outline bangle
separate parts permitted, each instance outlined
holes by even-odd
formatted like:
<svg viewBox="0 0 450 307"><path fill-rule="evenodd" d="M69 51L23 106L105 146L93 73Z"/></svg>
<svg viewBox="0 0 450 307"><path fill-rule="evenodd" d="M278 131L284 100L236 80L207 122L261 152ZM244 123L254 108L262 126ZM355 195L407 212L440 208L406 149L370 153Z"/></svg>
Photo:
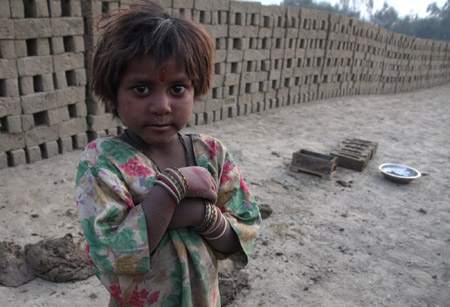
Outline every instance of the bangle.
<svg viewBox="0 0 450 307"><path fill-rule="evenodd" d="M179 183L174 177L169 174L165 173L160 173L157 178L159 180L163 181L171 187L173 191L177 193L178 197L180 200L184 198L185 194L182 188Z"/></svg>
<svg viewBox="0 0 450 307"><path fill-rule="evenodd" d="M170 167L166 169L168 172L172 172L174 174L178 176L178 177L181 181L185 191L186 196L187 195L189 191L189 186L185 176L176 168Z"/></svg>
<svg viewBox="0 0 450 307"><path fill-rule="evenodd" d="M227 220L225 219L227 218L223 218L223 219L225 223L224 228L221 233L217 236L215 237L211 237L213 238L205 236L205 240L206 239L210 241L217 240L221 238L226 232L229 226L229 224Z"/></svg>
<svg viewBox="0 0 450 307"><path fill-rule="evenodd" d="M177 195L176 194L167 184L160 180L156 180L158 181L155 181L155 184L159 185L165 189L174 199L176 204L178 204L180 201Z"/></svg>
<svg viewBox="0 0 450 307"><path fill-rule="evenodd" d="M172 178L177 181L178 184L183 193L183 197L187 196L189 191L189 186L185 177L179 170L175 168L169 167L164 170L164 173Z"/></svg>
<svg viewBox="0 0 450 307"><path fill-rule="evenodd" d="M217 211L217 207L214 207L215 215L216 213L217 217L215 220L216 221L212 221L210 227L209 227L201 232L199 233L204 236L205 236L210 234L217 230L221 224L222 218L223 220L221 213Z"/></svg>
<svg viewBox="0 0 450 307"><path fill-rule="evenodd" d="M214 206L208 201L204 201L205 209L205 214L202 222L200 225L193 227L193 230L201 234L210 229L216 224L218 216Z"/></svg>

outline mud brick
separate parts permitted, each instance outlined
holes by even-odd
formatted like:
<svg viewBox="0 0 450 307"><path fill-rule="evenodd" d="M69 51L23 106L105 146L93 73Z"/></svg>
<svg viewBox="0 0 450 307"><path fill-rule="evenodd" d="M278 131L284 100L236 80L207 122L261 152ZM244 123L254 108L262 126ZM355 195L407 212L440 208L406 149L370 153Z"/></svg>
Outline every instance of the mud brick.
<svg viewBox="0 0 450 307"><path fill-rule="evenodd" d="M0 79L16 78L18 76L16 60L12 59L0 59Z"/></svg>
<svg viewBox="0 0 450 307"><path fill-rule="evenodd" d="M73 143L75 148L78 149L83 149L88 143L88 138L87 134L83 132L84 133L80 133L74 136L73 137Z"/></svg>
<svg viewBox="0 0 450 307"><path fill-rule="evenodd" d="M229 8L229 1L227 0L194 0L194 4L193 8L200 10L202 9L205 10L215 10L217 11L222 10L228 10Z"/></svg>
<svg viewBox="0 0 450 307"><path fill-rule="evenodd" d="M3 169L8 167L8 158L6 153L4 152L0 152L0 169Z"/></svg>
<svg viewBox="0 0 450 307"><path fill-rule="evenodd" d="M74 71L75 75L75 86L81 86L86 85L87 82L86 77L86 70L83 68L79 69L75 69Z"/></svg>
<svg viewBox="0 0 450 307"><path fill-rule="evenodd" d="M208 102L206 100L203 96L202 98L195 100L193 108L193 113L197 113L204 112L205 108L205 104Z"/></svg>
<svg viewBox="0 0 450 307"><path fill-rule="evenodd" d="M11 17L10 8L9 0L0 0L0 6L2 9L0 11L0 18L7 18Z"/></svg>
<svg viewBox="0 0 450 307"><path fill-rule="evenodd" d="M22 133L18 134L14 134L2 133L0 135L0 152L14 150L19 148L23 148L25 145L24 137Z"/></svg>
<svg viewBox="0 0 450 307"><path fill-rule="evenodd" d="M120 125L121 124L119 119L113 117L112 113L106 113L102 115L88 115L87 118L87 122L89 126L89 130L94 131L107 130L105 129L116 127Z"/></svg>
<svg viewBox="0 0 450 307"><path fill-rule="evenodd" d="M59 146L59 151L62 153L70 152L73 151L73 141L71 136L67 137L61 138L58 140Z"/></svg>
<svg viewBox="0 0 450 307"><path fill-rule="evenodd" d="M13 59L17 58L17 56L15 50L14 41L12 40L4 40L0 39L0 53L2 58L7 59Z"/></svg>
<svg viewBox="0 0 450 307"><path fill-rule="evenodd" d="M51 56L32 56L34 57L29 57L17 59L17 66L18 72L20 76L32 76L51 73L53 72L53 65Z"/></svg>
<svg viewBox="0 0 450 307"><path fill-rule="evenodd" d="M194 0L172 0L172 8L177 8L192 9L194 6Z"/></svg>
<svg viewBox="0 0 450 307"><path fill-rule="evenodd" d="M189 120L186 126L187 127L194 127L196 124L195 119L196 121L196 115L193 113L191 113Z"/></svg>
<svg viewBox="0 0 450 307"><path fill-rule="evenodd" d="M56 100L57 106L64 106L83 101L85 101L85 87L83 86L72 86L67 88L59 89L55 91L56 95Z"/></svg>
<svg viewBox="0 0 450 307"><path fill-rule="evenodd" d="M62 122L58 124L59 130L59 138L75 135L79 133L87 131L87 126L86 119L83 117L79 118L73 118L67 121Z"/></svg>
<svg viewBox="0 0 450 307"><path fill-rule="evenodd" d="M59 154L59 149L58 142L56 141L51 141L53 142L48 142L41 145L42 152L42 156L45 158L50 158Z"/></svg>
<svg viewBox="0 0 450 307"><path fill-rule="evenodd" d="M204 112L208 112L217 110L222 108L223 103L224 105L224 100L222 99L210 99L206 102Z"/></svg>
<svg viewBox="0 0 450 307"><path fill-rule="evenodd" d="M15 79L5 79L0 81L2 83L0 91L1 91L1 96L8 97L18 97L19 95L19 90L18 83L17 79L13 78Z"/></svg>
<svg viewBox="0 0 450 307"><path fill-rule="evenodd" d="M16 97L0 97L0 117L3 117L9 115L17 115L21 113L20 98Z"/></svg>
<svg viewBox="0 0 450 307"><path fill-rule="evenodd" d="M8 132L8 133L13 134L21 133L22 132L21 117L20 115L14 115L12 116L7 116L6 119L6 128Z"/></svg>
<svg viewBox="0 0 450 307"><path fill-rule="evenodd" d="M83 35L84 31L83 18L79 17L64 17L60 18L51 18L51 27L53 36L60 36L79 35Z"/></svg>
<svg viewBox="0 0 450 307"><path fill-rule="evenodd" d="M107 134L110 135L117 135L118 133L118 128L116 127L112 128L107 129Z"/></svg>
<svg viewBox="0 0 450 307"><path fill-rule="evenodd" d="M94 131L90 133L89 139L91 139L91 140L103 137L107 135L106 131L102 130L98 131Z"/></svg>
<svg viewBox="0 0 450 307"><path fill-rule="evenodd" d="M6 154L8 155L9 165L14 167L20 165L26 164L27 162L26 154L24 149L17 149L15 150L10 151Z"/></svg>
<svg viewBox="0 0 450 307"><path fill-rule="evenodd" d="M26 19L17 19L13 20L14 24L14 33L15 39L26 39L35 38L52 37L52 30L51 26L50 19L46 18L28 18ZM21 2L19 1L12 1L15 2Z"/></svg>
<svg viewBox="0 0 450 307"><path fill-rule="evenodd" d="M301 149L300 151L293 153L290 169L292 171L300 171L318 175L326 179L331 179L334 174L337 164L337 158L332 156L322 154L313 152L308 150Z"/></svg>
<svg viewBox="0 0 450 307"><path fill-rule="evenodd" d="M14 39L14 24L13 20L5 18L0 18L0 39Z"/></svg>
<svg viewBox="0 0 450 307"><path fill-rule="evenodd" d="M32 114L22 114L21 117L22 131L27 131L31 129L35 126L34 122L34 118Z"/></svg>
<svg viewBox="0 0 450 307"><path fill-rule="evenodd" d="M31 163L42 160L42 155L40 146L32 146L25 148L27 159L28 162Z"/></svg>
<svg viewBox="0 0 450 307"><path fill-rule="evenodd" d="M83 52L85 51L84 39L82 35L78 35L80 36L74 36L73 39L73 49L72 51L76 53Z"/></svg>
<svg viewBox="0 0 450 307"><path fill-rule="evenodd" d="M52 17L60 17L62 14L62 10L61 1L59 0L48 0L49 10L51 18ZM69 2L73 2L75 1L71 1Z"/></svg>
<svg viewBox="0 0 450 307"><path fill-rule="evenodd" d="M55 71L66 71L75 69L80 68L84 68L84 57L83 53L64 53L62 54L53 56L53 63Z"/></svg>
<svg viewBox="0 0 450 307"><path fill-rule="evenodd" d="M47 126L41 125L35 127L24 133L25 135L25 142L28 147L37 145L56 140L58 139L58 125L50 126L51 127Z"/></svg>
<svg viewBox="0 0 450 307"><path fill-rule="evenodd" d="M24 96L21 97L21 103L22 109L24 114L30 114L35 113L49 109L56 108L56 92L50 92L48 93L40 93Z"/></svg>
<svg viewBox="0 0 450 307"><path fill-rule="evenodd" d="M205 123L205 117L203 112L199 113L197 113L195 114L196 118L195 122L196 124L196 126L204 125Z"/></svg>
<svg viewBox="0 0 450 307"><path fill-rule="evenodd" d="M87 114L87 108L85 103L83 102L79 102L75 104L69 106L70 110L70 116L73 117L85 117Z"/></svg>
<svg viewBox="0 0 450 307"><path fill-rule="evenodd" d="M27 95L34 94L34 90L33 77L22 77L19 79L20 87L20 93L22 96Z"/></svg>
<svg viewBox="0 0 450 307"><path fill-rule="evenodd" d="M53 55L57 55L62 54L65 52L64 43L63 37L52 37L50 41L51 41L52 53Z"/></svg>

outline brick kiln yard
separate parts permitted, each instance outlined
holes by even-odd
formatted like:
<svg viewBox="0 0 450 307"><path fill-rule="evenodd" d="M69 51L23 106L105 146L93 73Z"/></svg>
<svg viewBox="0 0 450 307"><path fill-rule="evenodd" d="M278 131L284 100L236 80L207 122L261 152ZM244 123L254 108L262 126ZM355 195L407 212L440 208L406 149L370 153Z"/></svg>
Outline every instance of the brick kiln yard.
<svg viewBox="0 0 450 307"><path fill-rule="evenodd" d="M189 132L202 132L218 137L230 148L250 187L260 204L269 205L274 211L265 221L250 264L243 270L249 275L248 287L237 293L233 306L447 306L450 301L450 208L450 161L448 123L450 119L450 85L445 85L413 92L391 95L343 97L317 101L277 109L265 113L233 118L208 125L189 128ZM22 246L47 238L56 238L70 232L79 240L80 227L77 219L74 197L75 171L80 150L27 165L0 170L0 241L12 241ZM72 283L51 283L38 278L18 288L0 287L0 306L106 306L107 295L94 276L88 280ZM310 174L290 172L289 167L293 152L303 149L326 154L345 138L350 136L378 142L378 150L362 173L339 167L331 181ZM377 167L384 162L402 163L417 168L424 175L406 186L384 180Z"/></svg>

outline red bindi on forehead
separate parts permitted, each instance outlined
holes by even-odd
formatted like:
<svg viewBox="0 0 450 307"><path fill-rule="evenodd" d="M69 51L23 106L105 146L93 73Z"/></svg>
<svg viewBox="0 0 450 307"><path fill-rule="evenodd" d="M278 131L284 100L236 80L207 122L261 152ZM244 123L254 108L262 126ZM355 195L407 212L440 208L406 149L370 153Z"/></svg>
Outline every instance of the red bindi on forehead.
<svg viewBox="0 0 450 307"><path fill-rule="evenodd" d="M159 80L160 82L164 82L166 80L167 74L167 68L161 68L159 71Z"/></svg>

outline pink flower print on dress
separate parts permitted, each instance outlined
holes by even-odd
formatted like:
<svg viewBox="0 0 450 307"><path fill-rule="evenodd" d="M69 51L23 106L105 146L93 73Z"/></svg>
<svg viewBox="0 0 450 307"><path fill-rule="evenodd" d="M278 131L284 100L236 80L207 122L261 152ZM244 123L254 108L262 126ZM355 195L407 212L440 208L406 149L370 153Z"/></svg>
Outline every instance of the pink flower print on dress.
<svg viewBox="0 0 450 307"><path fill-rule="evenodd" d="M88 144L88 149L95 149L97 146L97 140L95 140L91 142Z"/></svg>
<svg viewBox="0 0 450 307"><path fill-rule="evenodd" d="M131 296L128 306L139 307L143 307L149 294L149 292L148 291L144 289L140 291L138 291L138 285L136 284L135 288L132 293Z"/></svg>
<svg viewBox="0 0 450 307"><path fill-rule="evenodd" d="M234 167L234 166L230 160L226 160L228 161L224 164L219 186L220 186L224 183L229 181L229 177L228 175L230 172Z"/></svg>
<svg viewBox="0 0 450 307"><path fill-rule="evenodd" d="M130 208L134 208L135 206L134 207L134 203L130 198L126 198L125 201L125 202L129 207Z"/></svg>
<svg viewBox="0 0 450 307"><path fill-rule="evenodd" d="M151 170L149 169L140 162L137 157L134 158L129 160L124 164L120 166L129 176L148 176L152 174Z"/></svg>
<svg viewBox="0 0 450 307"><path fill-rule="evenodd" d="M210 154L210 158L212 159L216 156L218 148L217 144L214 140L210 140L206 139L205 142L209 150Z"/></svg>

